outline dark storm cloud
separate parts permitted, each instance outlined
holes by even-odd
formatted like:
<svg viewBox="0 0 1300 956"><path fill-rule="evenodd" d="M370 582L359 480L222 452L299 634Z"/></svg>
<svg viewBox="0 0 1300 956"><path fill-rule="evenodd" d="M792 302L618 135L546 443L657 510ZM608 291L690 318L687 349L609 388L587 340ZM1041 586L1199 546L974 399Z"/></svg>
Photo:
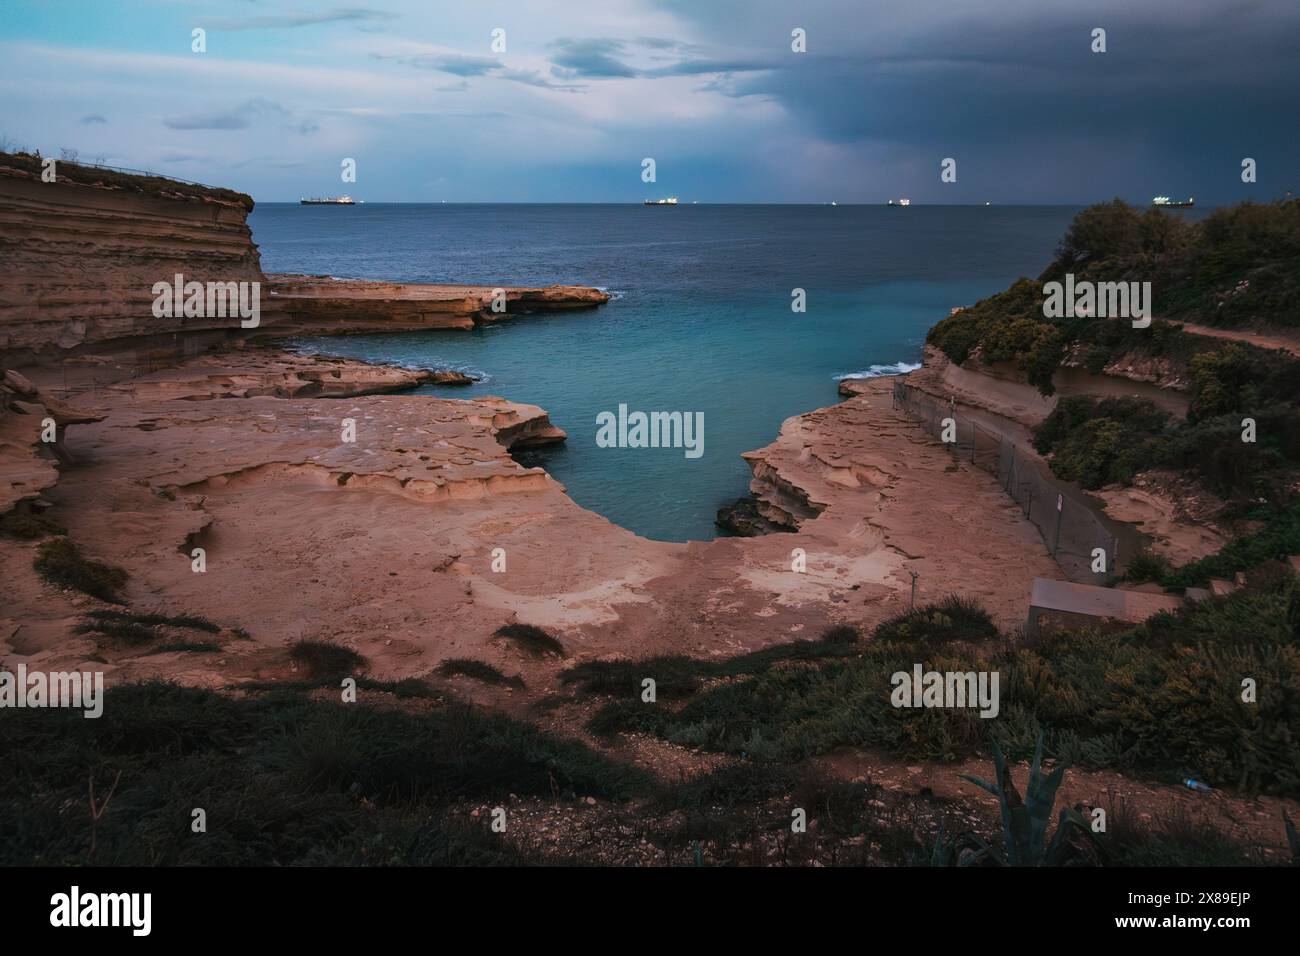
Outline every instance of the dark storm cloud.
<svg viewBox="0 0 1300 956"><path fill-rule="evenodd" d="M1256 121L1270 115L1276 120L1291 97L1289 80L1300 78L1294 52L1295 35L1258 36L1248 45L1231 45L1228 33L1168 24L1113 24L1107 31L1108 52L1092 53L1089 21L1039 28L1025 25L935 33L926 39L927 50L911 43L907 52L799 59L783 69L740 83L737 92L775 95L813 128L835 140L888 137L931 141L996 132L1015 139L1032 139L1046 132L1083 132L1095 123L1100 134L1142 129L1147 134L1185 125L1204 126L1206 106L1227 106L1233 101ZM1227 108L1216 119L1232 128L1241 125L1242 116Z"/></svg>
<svg viewBox="0 0 1300 956"><path fill-rule="evenodd" d="M938 158L969 159L950 194L956 202L976 200L964 188L1006 185L1037 163L1042 186L1055 182L1058 194L1122 155L1132 157L1113 188L1148 195L1156 182L1230 192L1239 185L1240 158L1267 156L1273 179L1260 178L1262 199L1295 185L1300 147L1293 99L1300 77L1300 4L1289 2L1226 3L1197 0L1161 5L1100 3L1087 11L1073 5L1029 5L1011 0L971 8L918 4L901 14L895 8L833 2L813 12L757 3L688 4L674 1L661 4L751 51L768 49L750 64L772 66L710 87L738 97L761 96L782 104L799 134L845 147L876 148L923 164L925 188L937 183ZM807 28L808 53L790 51L789 27ZM1107 52L1092 53L1092 29L1105 28Z"/></svg>

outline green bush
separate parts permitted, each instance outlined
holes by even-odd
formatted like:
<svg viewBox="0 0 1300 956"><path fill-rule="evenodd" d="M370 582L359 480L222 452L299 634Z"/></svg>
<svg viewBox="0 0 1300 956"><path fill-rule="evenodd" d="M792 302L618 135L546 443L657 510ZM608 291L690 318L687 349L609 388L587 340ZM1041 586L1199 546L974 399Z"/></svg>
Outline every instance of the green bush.
<svg viewBox="0 0 1300 956"><path fill-rule="evenodd" d="M998 637L998 630L988 613L975 601L954 595L932 604L899 614L878 626L875 632L875 640L883 642L915 642L930 645L939 645L957 641L983 641Z"/></svg>
<svg viewBox="0 0 1300 956"><path fill-rule="evenodd" d="M1300 201L1240 205L1216 211L1200 223L1190 223L1157 209L1139 210L1118 200L1083 209L1070 224L1053 260L1037 280L1019 278L1010 288L942 320L933 327L926 339L959 365L979 351L986 362L1012 361L1045 396L1053 394L1053 373L1076 345L1086 368L1096 373L1128 353L1167 358L1188 371L1193 381L1193 419L1300 397L1300 380L1294 359L1247 346L1231 346L1183 332L1180 326L1156 319L1146 329L1133 329L1130 322L1081 317L1050 319L1043 315L1043 284L1073 275L1077 282L1151 282L1153 314L1168 320L1232 326L1245 322L1300 326ZM1260 365L1286 368L1285 379L1252 394L1246 383L1260 383ZM1220 353L1189 368L1197 354L1213 351Z"/></svg>
<svg viewBox="0 0 1300 956"><path fill-rule="evenodd" d="M734 754L761 761L791 761L849 746L875 747L909 760L958 760L983 751L993 731L1013 758L1029 757L1041 733L1052 757L1086 767L1104 767L1175 782L1190 774L1218 786L1300 795L1300 752L1290 744L1300 732L1300 615L1296 595L1300 585L1290 578L1270 590L1244 590L1228 598L1205 601L1122 632L1050 632L1030 646L970 643L968 634L925 610L886 623L855 655L800 661L749 675L738 658L729 679L699 691L677 710L630 700L616 701L598 715L602 733L636 729L681 745ZM916 663L935 671L999 672L1000 712L995 722L981 718L976 709L896 708L891 705L892 674L910 673ZM1247 705L1240 700L1243 677L1258 681L1258 703ZM716 662L720 677L730 662Z"/></svg>
<svg viewBox="0 0 1300 956"><path fill-rule="evenodd" d="M1212 490L1229 497L1274 500L1288 498L1289 475L1300 463L1300 417L1290 405L1279 403L1253 408L1250 414L1257 423L1257 442L1242 442L1242 413L1230 413L1181 423L1148 400L1128 397L1097 400L1086 396L1066 396L1034 431L1034 445L1040 453L1051 455L1050 464L1053 474L1092 490L1114 483L1126 485L1142 470L1163 466L1190 472L1200 477Z"/></svg>

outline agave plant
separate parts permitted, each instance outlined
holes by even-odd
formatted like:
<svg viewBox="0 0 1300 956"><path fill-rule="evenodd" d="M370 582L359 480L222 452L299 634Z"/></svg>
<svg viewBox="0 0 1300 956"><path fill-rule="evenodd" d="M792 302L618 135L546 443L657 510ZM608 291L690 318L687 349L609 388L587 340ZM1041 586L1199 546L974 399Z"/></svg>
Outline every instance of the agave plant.
<svg viewBox="0 0 1300 956"><path fill-rule="evenodd" d="M961 865L1062 866L1097 861L1101 847L1086 820L1077 809L1061 809L1056 830L1049 843L1047 836L1057 792L1068 766L1060 764L1048 775L1042 774L1043 735L1039 734L1023 801L1016 788L998 742L992 743L997 783L991 783L981 778L968 775L962 777L996 796L999 800L1003 827L1003 846L1000 851L971 834L975 844L966 848L969 852L957 854Z"/></svg>
<svg viewBox="0 0 1300 956"><path fill-rule="evenodd" d="M970 830L951 841L946 842L941 824L928 860L916 860L922 865L928 864L933 867L966 866L993 866L1000 864L993 848L977 834Z"/></svg>

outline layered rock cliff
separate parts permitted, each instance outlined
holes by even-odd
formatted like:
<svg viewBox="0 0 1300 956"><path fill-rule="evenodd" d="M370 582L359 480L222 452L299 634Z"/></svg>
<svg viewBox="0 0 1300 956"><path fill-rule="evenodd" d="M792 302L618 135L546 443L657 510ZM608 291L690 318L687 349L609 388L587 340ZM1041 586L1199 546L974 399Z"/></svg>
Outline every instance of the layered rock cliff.
<svg viewBox="0 0 1300 956"><path fill-rule="evenodd" d="M55 165L56 181L42 182L40 165L28 157L0 154L0 325L0 351L11 365L82 351L134 352L137 360L148 361L153 353L190 354L239 332L237 318L154 317L154 283L172 282L178 272L188 281L250 282L262 280L259 256L246 220L253 201L229 190L205 189L162 180L106 174L68 164Z"/></svg>
<svg viewBox="0 0 1300 956"><path fill-rule="evenodd" d="M569 286L534 288L414 284L292 275L264 275L247 219L254 201L234 191L57 162L52 182L42 181L43 161L38 157L0 153L0 357L9 368L40 364L78 354L111 355L136 368L188 357L228 340L253 337L430 329L466 329L527 314L598 306L610 297L596 288ZM182 315L183 295L163 317L154 314L156 283L174 285L179 274L185 283L247 283L248 304L253 303L251 283L257 283L258 319L243 324L233 308L217 313L208 303L194 315Z"/></svg>

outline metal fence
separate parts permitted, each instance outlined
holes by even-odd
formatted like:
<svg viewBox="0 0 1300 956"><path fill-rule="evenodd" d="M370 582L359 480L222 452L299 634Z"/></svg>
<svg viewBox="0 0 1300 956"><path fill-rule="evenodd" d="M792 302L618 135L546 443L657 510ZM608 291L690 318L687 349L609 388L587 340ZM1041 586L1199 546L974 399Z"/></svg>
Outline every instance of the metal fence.
<svg viewBox="0 0 1300 956"><path fill-rule="evenodd" d="M893 384L893 405L945 443L954 454L995 475L1005 492L1020 506L1025 517L1035 524L1052 556L1073 581L1100 584L1117 571L1118 540L1107 528L1092 506L1050 476L1032 453L1004 436L982 426L962 413L898 379ZM1096 548L1105 552L1105 571L1093 572Z"/></svg>

